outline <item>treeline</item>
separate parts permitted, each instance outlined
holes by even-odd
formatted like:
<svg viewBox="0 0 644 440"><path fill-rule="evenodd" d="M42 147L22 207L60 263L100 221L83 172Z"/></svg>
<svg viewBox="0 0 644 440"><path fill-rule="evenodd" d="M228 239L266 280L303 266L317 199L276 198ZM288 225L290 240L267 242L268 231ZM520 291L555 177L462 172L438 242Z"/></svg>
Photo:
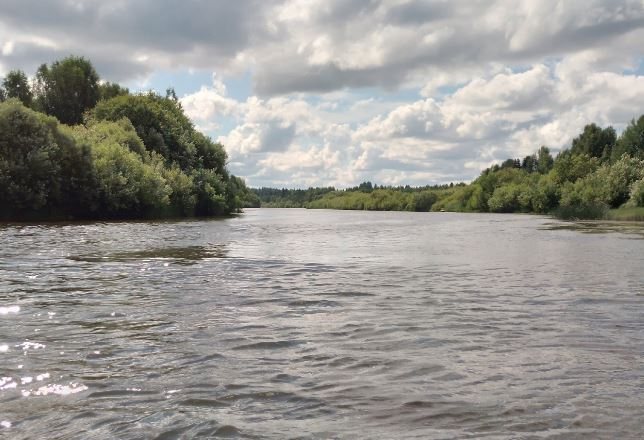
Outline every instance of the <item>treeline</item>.
<svg viewBox="0 0 644 440"><path fill-rule="evenodd" d="M30 82L24 72L15 70L6 75L0 90L0 219L6 220L147 218L222 215L238 211L254 198L242 179L230 175L226 167L227 156L224 147L198 132L185 114L171 88L164 97L154 93L133 94L127 89L113 83L102 83L90 61L74 56L40 67Z"/></svg>
<svg viewBox="0 0 644 440"><path fill-rule="evenodd" d="M427 186L422 187L400 186L380 186L367 181L357 186L348 188L344 190L337 190L333 187L312 188L304 189L284 189L267 188L251 189L257 196L262 207L283 208L307 208L361 210L395 210L428 211L438 199L437 194L445 194L453 192L454 188L463 187L465 183Z"/></svg>
<svg viewBox="0 0 644 440"><path fill-rule="evenodd" d="M495 212L518 212L551 213L561 218L604 218L610 209L644 207L644 115L637 120L632 120L619 138L612 127L602 128L595 124L588 124L581 134L574 139L570 148L563 150L554 160L546 147L542 147L537 154L521 159L509 159L482 172L481 176L467 186L440 200L433 206L433 210Z"/></svg>
<svg viewBox="0 0 644 440"><path fill-rule="evenodd" d="M644 218L644 116L630 122L619 138L612 127L603 128L591 123L573 140L572 145L554 158L547 147L542 147L534 154L522 158L510 158L483 171L480 176L469 185L463 184L420 187L379 187L366 182L356 187L338 191L328 188L311 188L307 190L277 190L265 188L254 190L264 206L273 206L360 210L450 211L467 212L505 212L550 213L562 218L605 218L611 209L630 208L634 218Z"/></svg>
<svg viewBox="0 0 644 440"><path fill-rule="evenodd" d="M256 197L256 206L275 208L299 208L307 206L311 202L323 196L328 193L336 191L334 187L311 188L305 189L279 189L263 187L251 190Z"/></svg>

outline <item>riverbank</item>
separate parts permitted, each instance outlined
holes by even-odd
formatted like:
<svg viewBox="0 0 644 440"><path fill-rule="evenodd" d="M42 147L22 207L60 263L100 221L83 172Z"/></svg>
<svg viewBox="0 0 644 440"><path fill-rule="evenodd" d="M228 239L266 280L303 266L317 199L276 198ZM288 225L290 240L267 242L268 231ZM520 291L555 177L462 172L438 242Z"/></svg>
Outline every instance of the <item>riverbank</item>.
<svg viewBox="0 0 644 440"><path fill-rule="evenodd" d="M606 214L606 220L640 222L644 222L644 207L636 207L634 208L623 208L619 209L611 210Z"/></svg>

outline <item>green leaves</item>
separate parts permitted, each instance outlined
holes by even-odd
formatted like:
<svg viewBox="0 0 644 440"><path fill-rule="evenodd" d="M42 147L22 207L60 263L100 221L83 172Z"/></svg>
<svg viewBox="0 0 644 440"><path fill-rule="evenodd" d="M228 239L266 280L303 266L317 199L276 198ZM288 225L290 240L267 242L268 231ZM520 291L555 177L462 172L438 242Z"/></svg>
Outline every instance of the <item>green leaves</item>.
<svg viewBox="0 0 644 440"><path fill-rule="evenodd" d="M1 216L7 218L30 216L45 216L57 214L67 210L71 201L87 200L86 195L91 199L91 194L93 181L92 172L93 167L88 149L75 143L56 120L28 109L16 100L11 100L0 104L0 203L4 208Z"/></svg>
<svg viewBox="0 0 644 440"><path fill-rule="evenodd" d="M624 154L635 157L644 158L644 115L641 115L637 121L632 120L620 137L616 144L611 156L611 161L615 162L621 159Z"/></svg>
<svg viewBox="0 0 644 440"><path fill-rule="evenodd" d="M99 83L99 77L91 63L83 57L70 56L62 60L54 62L50 67L44 64L37 71L34 85L37 109L55 117L64 124L73 125L81 123L85 111L94 107L100 98Z"/></svg>
<svg viewBox="0 0 644 440"><path fill-rule="evenodd" d="M2 98L0 101L7 99L15 98L21 101L26 107L31 107L33 102L33 95L26 74L20 70L11 70L6 76L2 82Z"/></svg>

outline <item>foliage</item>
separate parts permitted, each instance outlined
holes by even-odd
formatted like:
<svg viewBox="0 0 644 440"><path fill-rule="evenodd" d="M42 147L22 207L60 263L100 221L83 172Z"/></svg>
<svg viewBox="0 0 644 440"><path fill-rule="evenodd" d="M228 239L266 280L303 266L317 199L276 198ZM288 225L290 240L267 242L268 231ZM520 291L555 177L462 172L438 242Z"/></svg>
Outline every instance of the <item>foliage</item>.
<svg viewBox="0 0 644 440"><path fill-rule="evenodd" d="M51 66L41 65L36 74L34 89L37 109L55 117L62 123L72 125L82 123L84 111L93 108L98 101L100 93L99 88L99 77L90 61L82 57L71 56L62 60L53 62Z"/></svg>
<svg viewBox="0 0 644 440"><path fill-rule="evenodd" d="M112 218L147 217L166 211L170 204L170 197L171 190L150 155L146 152L128 120L121 120L117 122L94 122L86 127L82 126L75 127L71 131L77 143L91 146L92 155L97 181L98 206L93 211L101 217Z"/></svg>
<svg viewBox="0 0 644 440"><path fill-rule="evenodd" d="M191 176L194 182L195 193L196 197L196 205L195 214L198 216L208 216L221 215L225 213L227 207L225 193L226 186L221 177L214 170L208 169L198 169L193 172Z"/></svg>
<svg viewBox="0 0 644 440"><path fill-rule="evenodd" d="M98 88L99 92L99 100L107 100L115 97L129 94L129 89L123 87L116 83L104 82L99 84Z"/></svg>
<svg viewBox="0 0 644 440"><path fill-rule="evenodd" d="M310 202L318 199L328 193L336 191L334 187L299 189L278 189L263 187L251 190L257 197L263 207L279 207L286 208L303 207Z"/></svg>
<svg viewBox="0 0 644 440"><path fill-rule="evenodd" d="M633 119L624 131L618 140L611 154L611 161L614 162L620 160L624 154L635 157L644 158L644 114L636 121Z"/></svg>
<svg viewBox="0 0 644 440"><path fill-rule="evenodd" d="M33 95L26 74L20 70L11 70L6 76L2 82L2 100L14 98L19 99L26 107L31 107L33 102Z"/></svg>
<svg viewBox="0 0 644 440"><path fill-rule="evenodd" d="M259 198L251 189L247 187L245 182L242 178L235 176L231 176L228 183L229 187L227 193L229 197L229 201L228 202L229 206L234 206L234 210L239 210L242 208L256 208L260 207L261 203ZM234 198L232 203L230 198L231 194Z"/></svg>
<svg viewBox="0 0 644 440"><path fill-rule="evenodd" d="M223 145L213 143L210 139L195 130L193 124L184 113L179 102L172 99L165 98L153 93L149 93L142 95L122 95L99 103L93 111L92 117L98 120L117 121L124 118L129 119L148 150L154 151L162 155L167 160L168 164L175 163L183 170L190 170L202 168L213 169L217 173L223 176L228 175L225 166L227 157Z"/></svg>
<svg viewBox="0 0 644 440"><path fill-rule="evenodd" d="M0 216L4 218L27 217L37 218L42 217L67 215L84 216L86 210L94 206L96 184L90 150L87 146L76 144L55 119L25 108L18 100L10 100L0 105L0 204L3 208Z"/></svg>
<svg viewBox="0 0 644 440"><path fill-rule="evenodd" d="M91 120L84 126L77 126L73 129L78 133L83 135L83 140L90 145L97 145L107 140L117 143L142 157L147 157L147 151L145 146L137 134L131 123L126 117L115 122Z"/></svg>
<svg viewBox="0 0 644 440"><path fill-rule="evenodd" d="M132 95L118 84L98 82L98 76L89 61L76 57L68 57L49 66L43 64L38 70L34 84L35 99L34 107L54 117L28 109L16 98L0 103L0 206L0 219L128 218L208 215L221 215L239 211L242 207L260 204L257 196L250 191L242 179L228 174L225 149L197 131L185 114L174 93L165 98L150 92L143 95ZM15 70L4 80L2 91L28 102L28 95L17 96L19 92L30 91L24 73Z"/></svg>
<svg viewBox="0 0 644 440"><path fill-rule="evenodd" d="M620 160L613 164L604 164L594 172L581 179L579 179L573 183L569 182L562 188L561 206L602 204L616 209L629 199L632 185L638 180L644 176L644 161L624 155Z"/></svg>
<svg viewBox="0 0 644 440"><path fill-rule="evenodd" d="M632 208L637 207L644 207L644 178L632 183L629 200L625 206Z"/></svg>
<svg viewBox="0 0 644 440"><path fill-rule="evenodd" d="M571 152L576 155L580 155L584 154L588 156L606 160L610 158L617 139L616 132L611 126L604 129L593 123L585 126L583 132L577 137L573 139L572 144Z"/></svg>

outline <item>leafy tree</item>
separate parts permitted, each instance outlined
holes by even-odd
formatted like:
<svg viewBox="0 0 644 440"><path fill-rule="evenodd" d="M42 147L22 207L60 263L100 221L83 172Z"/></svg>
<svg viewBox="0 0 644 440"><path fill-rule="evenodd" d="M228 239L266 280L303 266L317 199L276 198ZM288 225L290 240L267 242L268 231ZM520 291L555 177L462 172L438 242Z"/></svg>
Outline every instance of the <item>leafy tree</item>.
<svg viewBox="0 0 644 440"><path fill-rule="evenodd" d="M71 125L82 123L84 111L94 107L100 98L99 77L91 63L83 57L70 56L62 60L53 62L51 66L41 65L36 74L35 83L35 92L38 109L57 118L63 123Z"/></svg>
<svg viewBox="0 0 644 440"><path fill-rule="evenodd" d="M221 177L214 170L208 169L196 169L191 176L193 177L196 199L196 206L195 215L200 216L208 216L221 215L226 213L226 187Z"/></svg>
<svg viewBox="0 0 644 440"><path fill-rule="evenodd" d="M519 210L519 197L521 193L521 188L515 184L511 184L503 186L497 188L492 196L488 201L488 207L491 212L514 212Z"/></svg>
<svg viewBox="0 0 644 440"><path fill-rule="evenodd" d="M541 176L536 187L532 193L531 204L532 210L537 213L547 213L553 210L559 205L560 193L560 187L554 180L551 174Z"/></svg>
<svg viewBox="0 0 644 440"><path fill-rule="evenodd" d="M105 83L100 83L98 87L99 91L99 100L107 100L115 97L129 94L129 89L123 87L116 83L104 82Z"/></svg>
<svg viewBox="0 0 644 440"><path fill-rule="evenodd" d="M644 176L644 161L624 155L620 160L613 164L604 164L594 172L568 185L564 186L562 194L561 205L566 206L588 206L603 205L607 207L617 208L626 202L631 195L633 185Z"/></svg>
<svg viewBox="0 0 644 440"><path fill-rule="evenodd" d="M368 182L362 182L357 188L358 191L360 191L368 193L373 191L373 186L371 182L367 181Z"/></svg>
<svg viewBox="0 0 644 440"><path fill-rule="evenodd" d="M539 150L537 154L536 167L537 171L541 174L546 174L553 168L554 164L554 160L548 148L543 145Z"/></svg>
<svg viewBox="0 0 644 440"><path fill-rule="evenodd" d="M26 107L31 107L33 102L33 94L29 85L28 79L24 72L20 70L12 70L7 74L2 83L5 99L15 98L20 100Z"/></svg>
<svg viewBox="0 0 644 440"><path fill-rule="evenodd" d="M438 198L436 192L428 190L424 190L413 194L413 201L412 210L417 211L426 212L431 210L433 204L437 202Z"/></svg>
<svg viewBox="0 0 644 440"><path fill-rule="evenodd" d="M598 168L600 163L596 157L592 157L586 154L574 154L569 150L563 150L558 156L554 163L553 170L555 180L558 184L562 184L565 182L573 182L590 174Z"/></svg>
<svg viewBox="0 0 644 440"><path fill-rule="evenodd" d="M615 162L621 159L624 154L631 155L629 156L644 158L644 114L636 121L633 119L619 138L611 155L611 161Z"/></svg>
<svg viewBox="0 0 644 440"><path fill-rule="evenodd" d="M166 99L170 99L176 102L177 100L178 102L178 97L177 97L175 89L172 87L168 87L166 90Z"/></svg>
<svg viewBox="0 0 644 440"><path fill-rule="evenodd" d="M510 158L506 160L501 164L501 168L521 168L521 160L519 159L514 159Z"/></svg>
<svg viewBox="0 0 644 440"><path fill-rule="evenodd" d="M6 218L43 218L87 215L95 202L96 181L89 147L77 144L55 119L35 112L25 107L17 100L10 100L0 105L0 206L2 206L2 216Z"/></svg>
<svg viewBox="0 0 644 440"><path fill-rule="evenodd" d="M170 201L170 208L168 212L169 216L179 217L194 216L197 200L193 178L182 171L178 166L175 165L168 168L162 166L161 173L170 191L169 199Z"/></svg>
<svg viewBox="0 0 644 440"><path fill-rule="evenodd" d="M179 102L159 96L153 93L149 93L142 95L122 95L106 101L100 101L92 113L96 119L115 121L125 118L129 119L148 150L157 152L165 158L169 164L175 163L183 170L189 171L193 169L204 168L213 169L225 179L227 178L226 161L226 154L222 145L213 143L210 139L195 130L193 124L184 113Z"/></svg>
<svg viewBox="0 0 644 440"><path fill-rule="evenodd" d="M521 167L523 169L529 173L536 172L538 169L538 162L537 158L535 154L533 154L525 157L522 162Z"/></svg>
<svg viewBox="0 0 644 440"><path fill-rule="evenodd" d="M632 183L629 201L627 203L627 207L644 207L644 178Z"/></svg>
<svg viewBox="0 0 644 440"><path fill-rule="evenodd" d="M96 214L101 217L114 218L124 218L154 216L165 212L170 206L170 188L152 158L146 153L142 156L140 152L131 148L134 130L126 119L118 122L94 122L87 127L77 126L72 131L77 142L90 145L97 177L99 205L96 209Z"/></svg>
<svg viewBox="0 0 644 440"><path fill-rule="evenodd" d="M593 123L585 126L583 132L572 141L572 146L571 150L572 154L584 154L591 157L607 159L611 157L611 153L616 141L616 132L611 126L604 129Z"/></svg>

